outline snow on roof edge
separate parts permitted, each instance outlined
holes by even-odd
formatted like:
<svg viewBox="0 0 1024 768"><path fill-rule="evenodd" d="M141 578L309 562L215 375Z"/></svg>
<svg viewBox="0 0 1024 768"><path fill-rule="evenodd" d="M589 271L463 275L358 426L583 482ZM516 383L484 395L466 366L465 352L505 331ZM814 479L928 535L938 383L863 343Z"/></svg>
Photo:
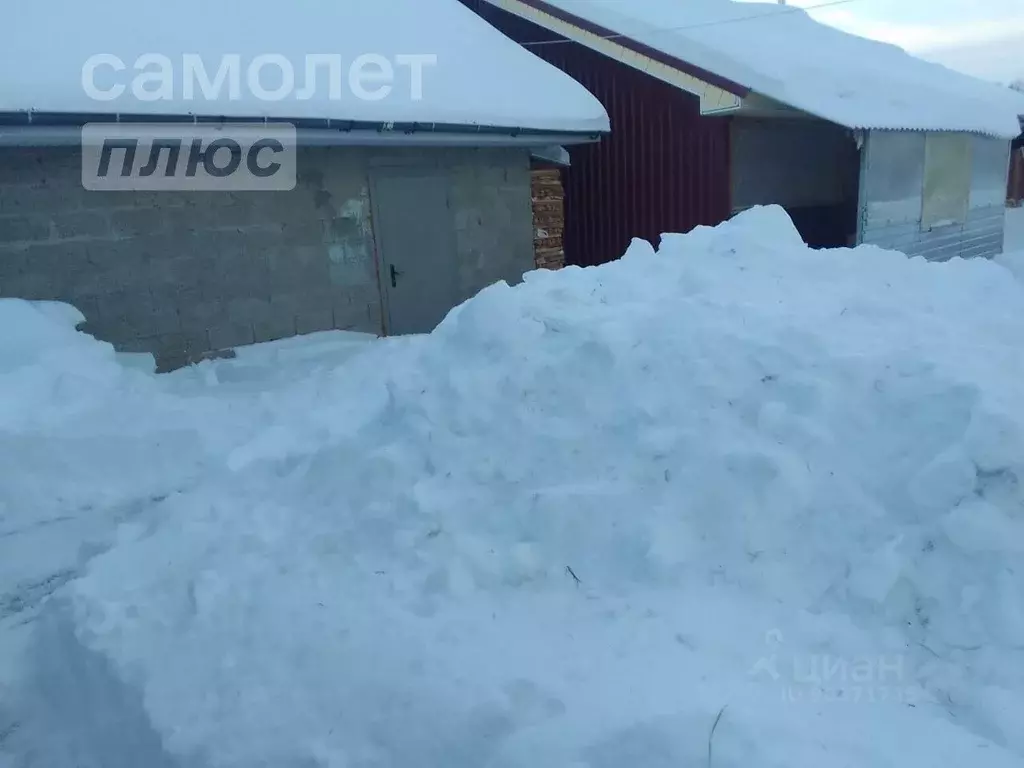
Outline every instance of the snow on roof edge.
<svg viewBox="0 0 1024 768"><path fill-rule="evenodd" d="M888 122L864 120L853 120L830 114L825 110L800 105L797 100L785 101L758 91L751 90L752 94L771 99L812 117L852 130L874 131L915 132L941 132L962 133L1006 140L1013 140L1024 133L1024 115L1020 119L1020 126L1016 134L999 133L979 127L975 129L942 127L924 122L917 124L893 124Z"/></svg>
<svg viewBox="0 0 1024 768"><path fill-rule="evenodd" d="M561 70L524 49L457 0L377 0L367 3L296 0L283 15L273 0L180 0L170 16L159 0L104 0L104 18L99 22L79 0L44 0L18 4L6 22L9 33L0 49L0 110L50 112L226 117L323 118L391 123L434 123L514 127L555 132L608 132L607 110L585 87ZM361 84L366 63L382 69L382 84ZM238 25L238 18L274 19L274 23ZM408 65L407 59L426 62L421 66ZM40 44L38 29L47 30Z"/></svg>
<svg viewBox="0 0 1024 768"><path fill-rule="evenodd" d="M737 73L747 68L742 66L731 72L718 70L709 61L699 62L685 58L677 51L640 39L634 34L612 24L584 17L548 0L518 0L525 5L554 17L583 31L593 32L597 27L615 35L615 41L624 48L647 56L652 49L686 66L679 70L700 77L690 70L704 71L712 75L716 81L727 81L752 93L757 93L821 119L852 129L873 130L953 132L973 134L1009 140L1018 137L1024 124L1011 128L1009 119L1000 121L1001 127L995 129L996 121L981 117L974 126L962 121L956 125L939 120L916 120L916 111L908 108L898 119L891 115L889 119L872 120L841 115L812 103L812 99L806 100L789 94L786 87L766 89L762 84L740 77ZM896 46L890 46L905 55L908 60L947 71L951 81L974 81L978 87L978 100L983 88L996 85L921 59ZM821 24L807 16L808 20L844 37L877 45L885 44ZM515 7L497 0L485 0L490 4L537 24L539 19L518 12ZM975 100L958 93L953 95L960 101ZM907 90L916 90L914 85L906 85Z"/></svg>

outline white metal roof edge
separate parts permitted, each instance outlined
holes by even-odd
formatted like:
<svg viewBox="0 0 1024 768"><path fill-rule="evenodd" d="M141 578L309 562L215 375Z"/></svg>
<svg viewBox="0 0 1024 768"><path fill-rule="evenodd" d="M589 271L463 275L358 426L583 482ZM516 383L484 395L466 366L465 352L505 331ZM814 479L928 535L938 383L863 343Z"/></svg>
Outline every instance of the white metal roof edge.
<svg viewBox="0 0 1024 768"><path fill-rule="evenodd" d="M937 132L960 133L983 136L1007 141L1017 138L1006 133L998 133L980 128L974 129L954 128L924 121L915 124L911 122L900 123L877 121L850 120L827 114L823 111L811 109L758 92L753 90L742 102L735 115L742 116L746 113L767 118L808 117L825 121L852 130L867 130L905 132ZM1024 117L1020 127L1024 130Z"/></svg>
<svg viewBox="0 0 1024 768"><path fill-rule="evenodd" d="M693 75L653 59L614 41L596 34L555 16L520 0L486 0L492 5L588 48L630 67L699 97L702 114L710 115L727 113L739 108L741 101L740 97Z"/></svg>

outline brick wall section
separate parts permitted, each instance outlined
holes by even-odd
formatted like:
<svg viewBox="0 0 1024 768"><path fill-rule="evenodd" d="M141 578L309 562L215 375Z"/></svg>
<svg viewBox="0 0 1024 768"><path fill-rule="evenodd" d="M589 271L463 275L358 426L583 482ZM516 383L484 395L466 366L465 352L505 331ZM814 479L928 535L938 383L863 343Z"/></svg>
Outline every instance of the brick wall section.
<svg viewBox="0 0 1024 768"><path fill-rule="evenodd" d="M559 269L565 265L565 257L563 241L565 224L564 193L560 170L556 168L538 168L532 171L532 205L533 209L535 265L540 269Z"/></svg>
<svg viewBox="0 0 1024 768"><path fill-rule="evenodd" d="M88 319L85 330L125 351L152 351L165 371L196 360L213 351L328 329L347 329L377 333L384 331L370 211L368 173L374 162L404 163L428 155L451 170L463 299L497 279L517 280L530 267L528 154L524 151L429 150L385 152L356 149L311 148L300 150L296 190L276 193L105 193L84 191L80 181L80 156L75 148L0 149L0 296L64 301L76 305Z"/></svg>

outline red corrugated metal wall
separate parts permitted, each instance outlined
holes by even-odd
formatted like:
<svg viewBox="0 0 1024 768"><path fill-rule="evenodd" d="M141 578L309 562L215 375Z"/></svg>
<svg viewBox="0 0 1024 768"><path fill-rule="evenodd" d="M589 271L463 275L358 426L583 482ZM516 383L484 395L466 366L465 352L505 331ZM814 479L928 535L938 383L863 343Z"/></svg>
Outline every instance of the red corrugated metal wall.
<svg viewBox="0 0 1024 768"><path fill-rule="evenodd" d="M1024 204L1024 143L1015 143L1011 155L1009 180L1008 189L1008 201L1016 205Z"/></svg>
<svg viewBox="0 0 1024 768"><path fill-rule="evenodd" d="M573 77L600 100L611 117L612 134L597 144L570 148L572 166L564 172L566 221L565 246L567 263L584 266L604 263L620 256L634 236L655 242L663 232L685 232L700 224L717 224L730 214L729 157L729 130L727 118L701 117L698 98L507 13L482 0L462 0L501 31Z"/></svg>

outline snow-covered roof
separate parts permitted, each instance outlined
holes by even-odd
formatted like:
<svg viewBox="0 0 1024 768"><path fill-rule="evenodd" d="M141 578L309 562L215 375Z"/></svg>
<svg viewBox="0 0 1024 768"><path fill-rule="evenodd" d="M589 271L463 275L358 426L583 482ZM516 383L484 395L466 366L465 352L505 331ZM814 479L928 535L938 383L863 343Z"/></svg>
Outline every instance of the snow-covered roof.
<svg viewBox="0 0 1024 768"><path fill-rule="evenodd" d="M719 0L489 0L506 10L550 9L622 36L620 44L639 43L737 85L739 91L749 90L830 121L853 128L969 131L1007 138L1019 133L1016 117L1021 108L1009 89L973 78L911 56L898 47L858 37L816 22L802 9L771 3L741 3Z"/></svg>
<svg viewBox="0 0 1024 768"><path fill-rule="evenodd" d="M608 116L599 101L570 77L514 43L455 0L296 0L286 3L268 0L177 0L170 4L153 0L104 0L100 5L73 0L34 0L5 7L3 43L0 47L0 113L19 112L154 114L355 120L373 122L409 122L502 127L561 132L606 132ZM185 54L197 54L212 79L225 57L240 56L242 77L236 98L231 98L226 84L215 99L207 99L197 86L191 99L184 98ZM394 66L393 90L385 99L367 100L356 98L349 80L352 64L362 55L381 56ZM294 87L280 100L261 99L248 83L248 66L261 55L283 57L294 71ZM138 57L147 53L168 57L173 84L172 98L140 99L132 91ZM126 64L122 72L104 63L95 70L94 84L104 92L118 84L128 86L118 98L101 102L91 97L83 83L83 65L97 54L110 54ZM317 66L316 86L310 98L299 97L307 83L306 64L320 54L341 58L340 99L332 94L328 66ZM402 56L436 56L436 64L424 64L421 99L414 94L412 66L397 63ZM262 86L270 91L282 84L281 69L271 62L262 71ZM379 84L366 80L366 89L375 91ZM144 86L154 93L159 81ZM159 72L152 64L144 71Z"/></svg>

